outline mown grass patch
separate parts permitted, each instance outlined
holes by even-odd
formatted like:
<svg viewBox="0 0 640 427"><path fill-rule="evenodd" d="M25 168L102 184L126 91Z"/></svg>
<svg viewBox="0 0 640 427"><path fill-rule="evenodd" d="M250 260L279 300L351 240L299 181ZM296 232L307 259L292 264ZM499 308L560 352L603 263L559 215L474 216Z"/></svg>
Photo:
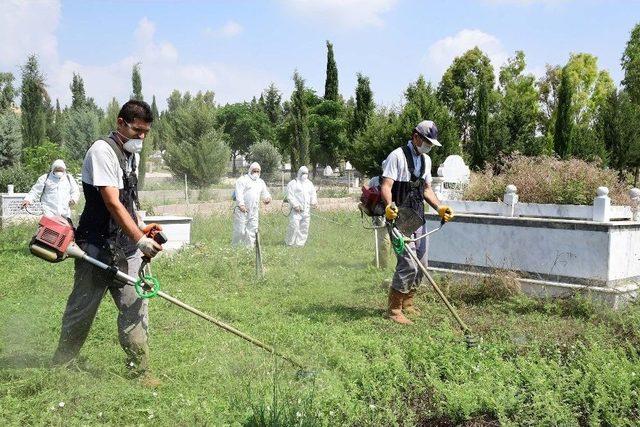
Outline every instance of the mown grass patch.
<svg viewBox="0 0 640 427"><path fill-rule="evenodd" d="M230 216L194 220L193 246L177 255L161 257L153 266L166 292L305 362L316 374L314 378L298 379L294 368L243 341L162 300L153 299L150 309L150 342L153 372L164 382L158 390L148 389L127 378L116 332L116 311L107 294L94 324L77 371L48 366L57 342L61 317L72 282L73 263L48 264L31 256L26 247L32 231L28 226L0 231L0 417L4 425L45 424L68 425L378 425L635 425L638 421L640 309L634 305L616 313L582 298L557 301L532 300L516 292L505 294L499 284L487 283L466 293L450 294L467 324L483 338L479 350L468 350L446 309L426 287L420 293L417 301L424 314L411 327L401 327L383 318L386 294L379 284L393 272L373 269L373 236L361 227L355 214L340 214L330 218L341 224L312 220L310 241L304 249L289 249L282 244L287 220L279 213L262 217L261 232L267 278L256 282L252 252L230 248Z"/></svg>

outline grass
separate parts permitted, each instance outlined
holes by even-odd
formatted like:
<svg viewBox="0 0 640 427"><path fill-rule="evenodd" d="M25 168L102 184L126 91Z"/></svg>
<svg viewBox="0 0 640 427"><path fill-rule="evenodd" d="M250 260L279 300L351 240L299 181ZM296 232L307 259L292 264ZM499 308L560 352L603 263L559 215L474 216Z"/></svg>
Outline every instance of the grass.
<svg viewBox="0 0 640 427"><path fill-rule="evenodd" d="M265 281L254 281L253 253L229 248L231 227L229 216L194 221L193 247L178 255L162 257L154 263L154 271L168 293L303 361L317 373L314 378L298 378L294 367L158 298L150 303L150 342L153 371L164 383L158 390L147 389L125 376L124 355L118 344L115 307L106 297L82 352L81 371L49 367L48 362L57 342L60 320L72 282L73 263L48 264L29 255L26 249L32 230L20 227L0 231L0 419L3 425L289 425L552 425L634 425L638 423L640 376L640 310L636 305L617 313L582 298L554 301L531 300L515 292L498 292L500 284L483 284L484 296L467 283L460 290L445 277L438 278L454 299L462 317L482 339L480 350L467 350L451 316L431 292L425 289L416 298L424 314L410 327L397 326L382 317L387 295L379 284L393 272L371 268L373 237L359 225L356 215L341 214L333 218L345 227L324 221L312 221L310 242L304 249L294 250L282 246L287 219L277 213L261 218L263 257L267 270Z"/></svg>

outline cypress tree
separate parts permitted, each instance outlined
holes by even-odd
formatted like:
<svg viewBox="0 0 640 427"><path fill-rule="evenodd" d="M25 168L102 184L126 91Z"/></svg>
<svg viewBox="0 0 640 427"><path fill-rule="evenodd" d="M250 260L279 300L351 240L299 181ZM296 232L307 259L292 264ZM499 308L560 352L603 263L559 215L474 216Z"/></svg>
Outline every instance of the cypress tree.
<svg viewBox="0 0 640 427"><path fill-rule="evenodd" d="M78 109L84 107L87 103L83 79L79 74L73 73L73 78L70 87L69 85L72 94L72 98L71 109Z"/></svg>
<svg viewBox="0 0 640 427"><path fill-rule="evenodd" d="M141 76L140 69L140 62L134 65L132 72L132 84L133 92L131 96L131 100L136 100L143 101L142 88Z"/></svg>
<svg viewBox="0 0 640 427"><path fill-rule="evenodd" d="M484 168L487 154L488 136L488 117L489 113L488 108L488 86L487 82L482 80L478 92L477 108L475 116L475 129L471 155L471 167L480 170Z"/></svg>
<svg viewBox="0 0 640 427"><path fill-rule="evenodd" d="M305 82L296 70L293 77L295 88L291 98L291 110L293 126L292 157L292 176L296 173L298 168L309 163L309 139L308 116L308 110L305 101Z"/></svg>
<svg viewBox="0 0 640 427"><path fill-rule="evenodd" d="M326 41L327 51L327 60L326 73L325 88L324 99L326 100L337 101L339 96L338 89L338 72L334 57L333 49L333 45L328 41Z"/></svg>
<svg viewBox="0 0 640 427"><path fill-rule="evenodd" d="M358 132L363 131L366 127L374 110L375 106L373 98L373 94L370 88L370 82L369 78L359 73L357 75L356 102L351 124L350 135L351 139L353 140Z"/></svg>
<svg viewBox="0 0 640 427"><path fill-rule="evenodd" d="M154 123L156 123L159 117L159 112L157 106L155 94L154 96L153 94L151 108L152 112L152 116L154 120Z"/></svg>
<svg viewBox="0 0 640 427"><path fill-rule="evenodd" d="M571 153L571 137L573 124L571 112L572 90L569 74L566 68L563 69L559 91L557 112L554 137L554 151L562 158L567 158Z"/></svg>
<svg viewBox="0 0 640 427"><path fill-rule="evenodd" d="M45 79L39 69L38 60L35 55L30 55L27 60L26 64L22 67L21 106L21 113L23 144L25 148L38 146L43 142L46 133L47 105L47 95L45 87Z"/></svg>

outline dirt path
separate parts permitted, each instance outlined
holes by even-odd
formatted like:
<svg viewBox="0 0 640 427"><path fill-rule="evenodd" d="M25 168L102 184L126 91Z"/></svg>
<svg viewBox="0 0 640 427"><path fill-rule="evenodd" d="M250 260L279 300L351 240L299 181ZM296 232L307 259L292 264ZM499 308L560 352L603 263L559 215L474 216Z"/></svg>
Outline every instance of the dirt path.
<svg viewBox="0 0 640 427"><path fill-rule="evenodd" d="M209 202L186 204L173 204L153 207L154 214L159 215L196 216L210 216L230 213L233 208L233 201L225 201L221 202ZM358 211L357 202L352 198L322 198L318 200L318 206L317 211ZM276 200L268 205L262 205L262 212L267 213L271 212L288 211L288 205L282 206L282 201Z"/></svg>

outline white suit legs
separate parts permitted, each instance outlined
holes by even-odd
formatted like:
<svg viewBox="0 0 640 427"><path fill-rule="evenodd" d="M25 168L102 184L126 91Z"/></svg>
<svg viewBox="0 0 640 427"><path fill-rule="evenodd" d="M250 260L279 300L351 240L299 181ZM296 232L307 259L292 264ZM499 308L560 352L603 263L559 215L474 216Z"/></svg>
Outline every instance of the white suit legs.
<svg viewBox="0 0 640 427"><path fill-rule="evenodd" d="M233 216L233 227L232 244L235 246L242 246L253 247L255 243L255 235L258 229L259 221L258 212L253 213L251 212L244 213L237 208L235 208Z"/></svg>
<svg viewBox="0 0 640 427"><path fill-rule="evenodd" d="M289 216L289 224L285 241L286 244L290 246L304 246L307 240L310 222L310 213L299 213L292 210Z"/></svg>

